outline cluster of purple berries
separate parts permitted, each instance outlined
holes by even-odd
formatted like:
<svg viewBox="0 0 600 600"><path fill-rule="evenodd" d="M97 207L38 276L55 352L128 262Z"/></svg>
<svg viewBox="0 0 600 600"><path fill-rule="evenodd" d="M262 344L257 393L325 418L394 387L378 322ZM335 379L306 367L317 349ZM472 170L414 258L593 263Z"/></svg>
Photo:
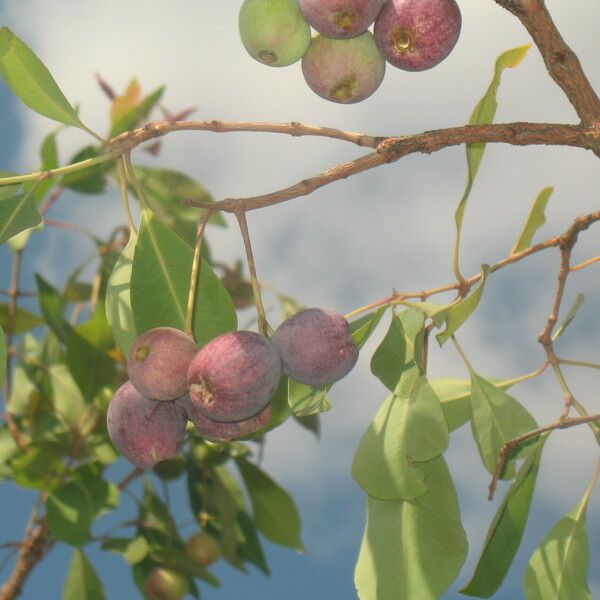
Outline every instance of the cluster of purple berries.
<svg viewBox="0 0 600 600"><path fill-rule="evenodd" d="M245 0L240 10L239 26L242 42L252 57L269 66L287 66L302 59L302 71L307 84L318 95L328 100L341 103L357 103L370 96L380 85L384 77L386 61L398 68L409 71L421 71L432 68L446 58L458 41L461 28L461 13L455 0ZM311 38L311 27L319 33ZM374 22L373 33L368 29Z"/></svg>
<svg viewBox="0 0 600 600"><path fill-rule="evenodd" d="M271 419L271 402L283 373L299 382L311 385L326 385L341 379L352 369L358 359L358 349L350 334L348 322L341 314L329 309L310 308L299 312L282 323L270 339L250 331L231 332L220 335L199 349L192 337L177 329L166 327L155 328L139 336L130 349L127 365L130 380L118 389L109 405L107 415L108 431L113 443L123 456L136 466L147 468L178 454L184 439L188 420L192 422L202 437L213 442L227 441L248 435L264 428Z"/></svg>

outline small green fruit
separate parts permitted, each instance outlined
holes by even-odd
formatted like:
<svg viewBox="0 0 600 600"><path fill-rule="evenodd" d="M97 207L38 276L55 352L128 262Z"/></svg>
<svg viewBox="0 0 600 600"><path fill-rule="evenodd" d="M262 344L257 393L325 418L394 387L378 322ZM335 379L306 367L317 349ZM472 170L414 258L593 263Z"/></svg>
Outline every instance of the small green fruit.
<svg viewBox="0 0 600 600"><path fill-rule="evenodd" d="M163 480L173 480L181 476L185 469L185 462L181 456L177 456L157 463L153 468L154 473Z"/></svg>
<svg viewBox="0 0 600 600"><path fill-rule="evenodd" d="M278 67L288 66L300 60L307 50L310 42L310 28L299 9L296 0L245 0L241 8L239 16L239 28L241 40L249 54L258 61L269 66Z"/></svg>
<svg viewBox="0 0 600 600"><path fill-rule="evenodd" d="M150 574L144 586L144 592L149 600L180 600L186 595L189 590L189 582L187 578L176 571L163 567L157 567Z"/></svg>
<svg viewBox="0 0 600 600"><path fill-rule="evenodd" d="M186 554L190 560L202 567L207 566L217 561L221 555L221 548L219 543L214 537L205 532L201 532L194 535L187 540L185 547Z"/></svg>

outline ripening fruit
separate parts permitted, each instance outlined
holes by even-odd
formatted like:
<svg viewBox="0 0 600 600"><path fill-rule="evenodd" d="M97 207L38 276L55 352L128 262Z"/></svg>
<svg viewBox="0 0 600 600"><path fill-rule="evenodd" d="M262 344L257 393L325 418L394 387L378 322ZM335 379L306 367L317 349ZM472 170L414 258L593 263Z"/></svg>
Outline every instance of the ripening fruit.
<svg viewBox="0 0 600 600"><path fill-rule="evenodd" d="M328 37L335 38L344 38L356 36L364 31L373 23L383 4L384 0L299 0L299 7L309 24L318 32Z"/></svg>
<svg viewBox="0 0 600 600"><path fill-rule="evenodd" d="M153 467L157 463L172 457L179 452L186 432L187 416L182 406L175 401L168 402L151 400L141 395L128 380L117 390L108 407L107 414L108 433L114 445L127 460L136 466L143 468Z"/></svg>
<svg viewBox="0 0 600 600"><path fill-rule="evenodd" d="M281 362L276 349L270 340L256 333L248 331L236 331L220 335L202 347L192 360L187 375L190 401L201 413L213 420L227 422L242 421L255 415L267 405L277 389L281 373Z"/></svg>
<svg viewBox="0 0 600 600"><path fill-rule="evenodd" d="M210 534L204 532L200 532L187 539L185 546L185 551L188 558L201 567L207 566L217 561L221 555L221 548L219 542Z"/></svg>
<svg viewBox="0 0 600 600"><path fill-rule="evenodd" d="M173 400L184 394L187 390L186 374L190 363L198 348L192 337L180 330L168 327L159 327L150 330L139 336L131 347L127 362L127 367L130 380L137 391L148 398L155 400Z"/></svg>
<svg viewBox="0 0 600 600"><path fill-rule="evenodd" d="M223 442L237 439L252 434L266 426L270 421L272 413L270 403L266 406L255 415L247 419L234 422L226 422L216 421L205 416L186 395L183 401L187 412L188 418L195 426L197 431L203 438L212 442Z"/></svg>
<svg viewBox="0 0 600 600"><path fill-rule="evenodd" d="M422 71L434 67L447 57L458 41L461 28L461 13L455 0L388 0L376 19L374 31L377 44L387 61L401 69L411 71Z"/></svg>
<svg viewBox="0 0 600 600"><path fill-rule="evenodd" d="M239 17L239 29L242 42L246 49L253 58L269 66L278 67L288 66L298 61L305 54L310 42L310 28L299 9L296 0L245 0L240 10Z"/></svg>
<svg viewBox="0 0 600 600"><path fill-rule="evenodd" d="M324 385L332 383L344 377L354 366L358 358L358 349L350 334L348 321L342 315L331 309L310 308L297 313L282 323L274 333L273 342L280 354L284 373L296 381L310 385Z"/></svg>
<svg viewBox="0 0 600 600"><path fill-rule="evenodd" d="M180 600L186 595L189 590L189 581L185 576L174 570L163 567L156 567L150 574L144 585L144 592L149 600Z"/></svg>
<svg viewBox="0 0 600 600"><path fill-rule="evenodd" d="M346 104L359 102L370 96L380 86L385 73L385 61L378 49L373 36L368 30L357 36L346 39L334 39L321 35L314 37L307 52L302 60L302 69L305 80L311 89L321 97L331 101Z"/></svg>

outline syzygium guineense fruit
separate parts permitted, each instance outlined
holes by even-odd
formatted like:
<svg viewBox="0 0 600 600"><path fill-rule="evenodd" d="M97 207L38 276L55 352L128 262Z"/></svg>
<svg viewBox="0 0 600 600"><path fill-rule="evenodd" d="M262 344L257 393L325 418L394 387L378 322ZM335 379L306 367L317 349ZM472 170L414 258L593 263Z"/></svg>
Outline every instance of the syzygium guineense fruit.
<svg viewBox="0 0 600 600"><path fill-rule="evenodd" d="M299 6L309 24L318 32L328 37L335 38L344 38L356 36L366 30L373 22L381 9L384 0L299 0Z"/></svg>
<svg viewBox="0 0 600 600"><path fill-rule="evenodd" d="M182 406L176 401L158 401L149 399L139 393L128 380L117 390L108 407L107 414L107 426L109 435L115 447L127 460L136 466L143 468L153 467L157 463L172 457L179 452L186 432L187 416Z"/></svg>
<svg viewBox="0 0 600 600"><path fill-rule="evenodd" d="M183 395L187 390L187 382L186 378L187 370L192 359L199 349L191 336L177 329L168 327L159 327L150 330L139 336L130 348L127 363L127 367L130 380L139 393L154 400L173 400Z"/></svg>
<svg viewBox="0 0 600 600"><path fill-rule="evenodd" d="M178 572L169 568L163 567L157 567L149 575L144 585L144 592L149 600L180 600L186 595L189 590L189 581L185 576Z"/></svg>
<svg viewBox="0 0 600 600"><path fill-rule="evenodd" d="M185 551L188 558L201 567L205 567L217 561L221 555L221 548L219 543L215 537L205 532L199 532L188 539L185 544Z"/></svg>
<svg viewBox="0 0 600 600"><path fill-rule="evenodd" d="M354 366L358 358L359 351L351 336L348 321L340 314L332 309L310 308L299 312L287 319L277 328L272 339L281 356L283 372L300 383L316 386L330 384L344 377Z"/></svg>
<svg viewBox="0 0 600 600"><path fill-rule="evenodd" d="M378 49L373 36L369 30L357 36L346 39L333 39L319 34L312 39L308 50L302 60L302 69L305 80L311 89L321 97L334 102L346 104L359 102L372 95L382 82L385 72L385 61Z"/></svg>
<svg viewBox="0 0 600 600"><path fill-rule="evenodd" d="M269 402L277 388L281 374L281 362L276 349L270 340L256 333L248 331L238 331L223 334L213 339L200 349L191 362L187 374L190 401L196 409L209 418L217 421L232 422L248 419L262 410Z"/></svg>
<svg viewBox="0 0 600 600"><path fill-rule="evenodd" d="M184 405L187 412L188 418L195 426L198 433L205 439L214 442L222 442L234 440L254 433L265 427L269 423L272 413L270 404L268 404L256 414L247 419L234 422L228 422L216 421L204 415L187 394L184 398Z"/></svg>
<svg viewBox="0 0 600 600"><path fill-rule="evenodd" d="M447 57L458 41L461 28L461 13L455 0L388 0L377 17L374 28L375 37L378 47L389 63L401 69L411 71L422 71L434 67Z"/></svg>
<svg viewBox="0 0 600 600"><path fill-rule="evenodd" d="M185 470L185 462L182 456L175 456L175 457L164 460L154 465L153 470L155 474L163 480L167 481L176 479L182 475Z"/></svg>
<svg viewBox="0 0 600 600"><path fill-rule="evenodd" d="M258 61L269 66L278 67L288 66L298 61L305 54L310 42L310 28L299 9L296 0L245 0L240 10L239 17L239 31L242 42L249 54Z"/></svg>

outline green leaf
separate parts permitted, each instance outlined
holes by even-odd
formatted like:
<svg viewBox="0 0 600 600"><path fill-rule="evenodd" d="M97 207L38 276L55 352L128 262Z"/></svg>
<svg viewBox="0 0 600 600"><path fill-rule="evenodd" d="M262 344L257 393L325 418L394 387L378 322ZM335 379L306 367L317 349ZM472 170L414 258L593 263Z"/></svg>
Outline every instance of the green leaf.
<svg viewBox="0 0 600 600"><path fill-rule="evenodd" d="M554 341L559 338L570 324L577 314L579 310L583 304L585 299L584 294L580 293L577 296L574 304L569 311L560 325L552 336L552 340Z"/></svg>
<svg viewBox="0 0 600 600"><path fill-rule="evenodd" d="M364 345L372 333L373 333L388 307L381 307L375 311L349 323L349 325L351 336L359 349Z"/></svg>
<svg viewBox="0 0 600 600"><path fill-rule="evenodd" d="M300 416L307 416L323 412L327 412L331 409L331 405L327 397L327 393L331 387L331 384L324 386L315 387L300 383L289 378L288 385L288 403L294 414Z"/></svg>
<svg viewBox="0 0 600 600"><path fill-rule="evenodd" d="M435 337L440 345L444 344L468 318L475 310L479 304L490 269L488 265L482 265L482 275L479 284L473 293L462 299L457 303L450 306L447 313L446 322L446 329Z"/></svg>
<svg viewBox="0 0 600 600"><path fill-rule="evenodd" d="M0 326L0 386L3 384L5 375L7 359L7 354L5 338L4 333Z"/></svg>
<svg viewBox="0 0 600 600"><path fill-rule="evenodd" d="M530 559L524 577L524 590L526 600L593 600L587 582L590 558L586 527L586 511L589 495L586 494L580 503L561 519L554 526L546 535Z"/></svg>
<svg viewBox="0 0 600 600"><path fill-rule="evenodd" d="M56 364L50 366L48 372L52 386L54 407L58 416L71 427L79 427L80 421L86 414L86 401L81 391L65 364Z"/></svg>
<svg viewBox="0 0 600 600"><path fill-rule="evenodd" d="M149 481L146 477L144 480L144 494L140 509L139 515L141 520L147 523L145 526L145 536L149 541L162 543L165 539L170 540L179 540L177 528L168 507L164 504L156 494ZM159 538L152 534L152 532L158 532Z"/></svg>
<svg viewBox="0 0 600 600"><path fill-rule="evenodd" d="M87 167L64 175L61 180L61 185L65 187L82 193L97 194L102 193L106 187L106 172L110 164L106 162ZM75 154L72 158L69 164L74 164L88 159L95 158L100 154L99 150L93 146L87 146Z"/></svg>
<svg viewBox="0 0 600 600"><path fill-rule="evenodd" d="M147 118L151 110L160 100L164 92L164 86L161 86L149 95L145 97L142 101L113 122L110 133L111 138L125 132L133 129L140 123Z"/></svg>
<svg viewBox="0 0 600 600"><path fill-rule="evenodd" d="M16 195L21 188L23 184L2 185L1 180L6 177L13 177L19 175L13 172L0 170L0 200L4 200L9 199Z"/></svg>
<svg viewBox="0 0 600 600"><path fill-rule="evenodd" d="M41 317L21 308L17 308L14 318L14 326L11 331L15 334L20 334L44 323L44 321ZM11 320L9 316L9 308L7 304L0 304L0 326L8 333L11 329Z"/></svg>
<svg viewBox="0 0 600 600"><path fill-rule="evenodd" d="M414 499L428 492L424 472L414 461L427 461L441 455L447 447L449 439L448 427L438 398L425 377L420 375L418 367L414 366L403 375L396 391L388 397L377 413L358 445L352 466L352 477L369 496L383 500Z"/></svg>
<svg viewBox="0 0 600 600"><path fill-rule="evenodd" d="M68 544L75 546L82 546L91 540L91 527L95 519L105 512L114 508L119 505L119 491L115 484L105 481L102 477L102 467L97 463L88 463L72 471L70 480L50 494L46 501L46 510L49 528L56 537Z"/></svg>
<svg viewBox="0 0 600 600"><path fill-rule="evenodd" d="M110 538L102 542L102 549L114 552L122 555L125 560L131 565L136 564L146 558L150 549L148 542L143 536L138 536L134 538Z"/></svg>
<svg viewBox="0 0 600 600"><path fill-rule="evenodd" d="M294 420L302 427L313 433L318 440L320 437L320 422L318 413L312 415L302 416L294 415Z"/></svg>
<svg viewBox="0 0 600 600"><path fill-rule="evenodd" d="M106 600L106 594L102 582L91 564L84 553L81 549L75 549L65 578L63 594L63 600Z"/></svg>
<svg viewBox="0 0 600 600"><path fill-rule="evenodd" d="M200 202L212 202L213 198L203 186L187 175L181 172L168 169L159 169L148 167L135 166L134 171L145 194L150 209L158 220L181 237L190 246L194 247L198 222L202 212L197 208L184 206L182 202L188 197ZM209 222L218 225L225 226L225 221L220 213L212 213ZM135 187L131 186L131 192L136 193Z"/></svg>
<svg viewBox="0 0 600 600"><path fill-rule="evenodd" d="M138 336L134 320L130 299L130 283L134 252L137 241L137 235L131 231L129 241L123 250L112 271L108 281L105 300L106 306L106 316L116 343L124 356L128 356L130 347Z"/></svg>
<svg viewBox="0 0 600 600"><path fill-rule="evenodd" d="M374 353L371 362L371 370L387 388L393 391L397 385L401 375L408 368L415 363L421 365L422 361L421 353L424 335L424 326L425 316L423 312L415 308L409 308L399 315L393 314L389 329L381 343Z"/></svg>
<svg viewBox="0 0 600 600"><path fill-rule="evenodd" d="M497 107L496 97L500 84L503 71L507 68L514 68L521 62L531 45L526 45L511 49L501 54L496 60L493 78L486 92L474 108L469 121L469 125L480 124L488 124L493 123ZM457 238L459 238L467 202L485 150L486 143L466 144L466 150L468 170L468 177L465 191L455 213L455 218L457 233Z"/></svg>
<svg viewBox="0 0 600 600"><path fill-rule="evenodd" d="M528 411L516 400L507 393L473 371L471 371L471 394L470 398L472 415L471 426L484 466L492 475L495 471L498 457L504 444L522 434L537 428L537 423ZM527 445L512 454L506 464L501 479L512 479L515 474L514 462L518 458L524 458L533 450L533 446Z"/></svg>
<svg viewBox="0 0 600 600"><path fill-rule="evenodd" d="M3 243L23 231L39 224L42 220L34 196L30 191L26 193L21 193L6 199L0 198L0 243Z"/></svg>
<svg viewBox="0 0 600 600"><path fill-rule="evenodd" d="M68 322L65 320L63 315L65 307L65 303L63 299L56 289L43 279L40 275L36 273L35 277L38 289L38 302L43 316L46 323L50 329L63 343L67 343L69 336L71 335L72 329Z"/></svg>
<svg viewBox="0 0 600 600"><path fill-rule="evenodd" d="M28 452L14 459L11 464L15 481L19 485L23 487L46 491L51 489L56 485L58 474L64 470L61 462L59 458L51 453L39 448L34 448Z"/></svg>
<svg viewBox="0 0 600 600"><path fill-rule="evenodd" d="M430 384L439 399L447 421L449 429L451 432L457 429L469 421L471 417L470 397L471 389L471 384L470 380L462 380L450 378L430 379Z"/></svg>
<svg viewBox="0 0 600 600"><path fill-rule="evenodd" d="M13 471L9 463L16 455L19 449L7 426L4 425L0 427L0 481L10 478L13 474Z"/></svg>
<svg viewBox="0 0 600 600"><path fill-rule="evenodd" d="M545 187L539 194L535 200L523 229L517 241L511 250L511 254L517 253L527 248L531 245L533 237L538 229L546 223L545 212L547 204L554 190L554 187Z"/></svg>
<svg viewBox="0 0 600 600"><path fill-rule="evenodd" d="M40 148L40 156L42 163L42 171L48 171L57 168L59 165L58 150L56 140L56 133L52 132L45 137Z"/></svg>
<svg viewBox="0 0 600 600"><path fill-rule="evenodd" d="M547 435L538 440L534 451L522 465L515 479L498 509L491 524L478 562L471 580L459 591L465 595L483 598L489 598L494 594L503 582L517 552L525 529L543 450Z"/></svg>
<svg viewBox="0 0 600 600"><path fill-rule="evenodd" d="M141 333L156 326L169 326L184 330L187 301L193 253L192 249L162 224L148 210L143 210L133 262L131 278L131 302L137 331ZM218 335L237 328L237 319L231 298L206 261L202 260L194 312L193 332L197 343L201 346Z"/></svg>
<svg viewBox="0 0 600 600"><path fill-rule="evenodd" d="M437 600L456 578L467 555L467 541L460 517L458 501L454 486L443 457L418 465L424 470L429 493L415 500L382 501L371 497L367 498L367 523L355 571L355 583L360 600Z"/></svg>
<svg viewBox="0 0 600 600"><path fill-rule="evenodd" d="M11 90L22 102L38 113L51 119L87 130L45 66L30 48L11 31L4 26L0 31L0 73Z"/></svg>
<svg viewBox="0 0 600 600"><path fill-rule="evenodd" d="M253 507L253 517L257 528L272 542L299 550L303 550L303 545L300 538L300 518L296 507L290 495L259 468L242 457L235 460L240 471Z"/></svg>

